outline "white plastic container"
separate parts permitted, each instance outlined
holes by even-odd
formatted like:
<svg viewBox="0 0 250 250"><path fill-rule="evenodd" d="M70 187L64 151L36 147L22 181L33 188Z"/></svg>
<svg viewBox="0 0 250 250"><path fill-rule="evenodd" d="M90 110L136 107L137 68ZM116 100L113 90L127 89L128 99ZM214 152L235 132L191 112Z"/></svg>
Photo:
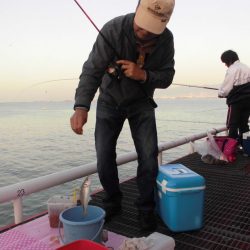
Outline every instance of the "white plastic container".
<svg viewBox="0 0 250 250"><path fill-rule="evenodd" d="M72 197L60 196L61 195L56 195L52 197L51 197L47 202L50 227L55 228L57 228L59 223L59 217L60 213L66 209L76 206L76 204L72 201Z"/></svg>
<svg viewBox="0 0 250 250"><path fill-rule="evenodd" d="M242 147L243 145L243 150L246 155L250 156L250 132L245 132L247 133L243 133L243 143Z"/></svg>
<svg viewBox="0 0 250 250"><path fill-rule="evenodd" d="M153 246L148 249L150 250L174 250L175 246L175 241L172 237L156 232L155 232L151 234L146 238L153 242Z"/></svg>
<svg viewBox="0 0 250 250"><path fill-rule="evenodd" d="M174 250L175 246L175 242L173 238L163 234L156 232L154 232L147 237L133 238L125 238L119 248L115 248L115 249L124 250L134 249L143 250L143 249L148 250Z"/></svg>

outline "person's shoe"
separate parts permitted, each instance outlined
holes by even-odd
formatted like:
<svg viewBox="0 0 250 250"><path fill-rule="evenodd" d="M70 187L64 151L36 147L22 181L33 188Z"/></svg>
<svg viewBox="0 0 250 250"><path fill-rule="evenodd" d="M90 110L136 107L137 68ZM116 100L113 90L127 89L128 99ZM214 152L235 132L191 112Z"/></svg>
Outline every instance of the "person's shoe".
<svg viewBox="0 0 250 250"><path fill-rule="evenodd" d="M139 221L139 223L141 231L153 231L155 230L157 226L157 222L156 217L153 211L139 211L139 217L138 215Z"/></svg>
<svg viewBox="0 0 250 250"><path fill-rule="evenodd" d="M119 214L121 212L122 208L121 204L123 195L121 194L123 193L119 192L117 193L116 193L111 196L106 195L106 196L107 197L103 198L103 203L104 209L106 213L105 220L105 222L109 222L114 216Z"/></svg>
<svg viewBox="0 0 250 250"><path fill-rule="evenodd" d="M109 222L113 217L121 213L122 209L121 203L115 203L109 202L111 203L104 203L105 217L105 222Z"/></svg>

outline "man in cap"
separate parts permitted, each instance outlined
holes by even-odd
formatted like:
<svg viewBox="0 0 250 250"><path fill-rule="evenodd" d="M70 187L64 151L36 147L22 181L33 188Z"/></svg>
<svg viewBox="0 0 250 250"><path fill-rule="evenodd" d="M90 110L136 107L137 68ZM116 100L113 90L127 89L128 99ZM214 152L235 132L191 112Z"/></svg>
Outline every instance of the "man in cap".
<svg viewBox="0 0 250 250"><path fill-rule="evenodd" d="M171 85L174 75L174 45L172 32L166 27L174 8L174 0L140 0L135 13L117 17L106 23L99 34L87 61L84 63L75 97L74 113L71 118L71 127L76 134L83 134L83 125L87 122L88 112L92 101L99 87L96 115L95 140L97 159L97 169L101 183L107 195L103 200L103 205L106 212L106 220L110 220L114 216L122 211L121 203L123 195L120 189L116 159L116 146L119 135L126 119L128 120L132 136L138 157L137 182L139 196L135 203L138 209L139 221L142 231L154 231L156 227L156 220L154 212L155 206L154 194L158 169L158 147L155 114L156 104L153 99L153 95L156 88L164 89Z"/></svg>

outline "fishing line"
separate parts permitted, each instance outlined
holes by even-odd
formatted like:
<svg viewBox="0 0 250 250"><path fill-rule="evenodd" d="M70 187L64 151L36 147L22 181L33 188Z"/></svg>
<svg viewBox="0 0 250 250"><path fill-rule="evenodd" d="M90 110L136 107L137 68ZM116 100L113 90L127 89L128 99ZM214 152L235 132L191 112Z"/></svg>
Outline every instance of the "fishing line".
<svg viewBox="0 0 250 250"><path fill-rule="evenodd" d="M166 122L180 122L187 123L202 124L210 124L214 125L212 124L216 124L220 125L225 123L220 122L222 123L214 122L210 122L196 121L180 120L173 120L175 119L171 120L165 119L158 119L160 118L156 119L159 121Z"/></svg>
<svg viewBox="0 0 250 250"><path fill-rule="evenodd" d="M172 85L175 85L189 87L200 88L212 90L218 90L218 88L209 87L205 86L192 85L184 84L173 83Z"/></svg>
<svg viewBox="0 0 250 250"><path fill-rule="evenodd" d="M38 82L31 85L28 87L33 87L47 83L53 82L66 81L78 80L78 78L64 78L60 79L57 79L44 81Z"/></svg>
<svg viewBox="0 0 250 250"><path fill-rule="evenodd" d="M223 110L227 110L227 108L217 108L215 109L210 109L197 111L194 113L200 113L214 111Z"/></svg>
<svg viewBox="0 0 250 250"><path fill-rule="evenodd" d="M68 81L79 80L79 78L59 78L61 79L56 79L44 81L34 83L22 89L18 92L18 94L17 99L19 95L23 93L23 92L32 88L34 88L40 85L42 85L53 82Z"/></svg>

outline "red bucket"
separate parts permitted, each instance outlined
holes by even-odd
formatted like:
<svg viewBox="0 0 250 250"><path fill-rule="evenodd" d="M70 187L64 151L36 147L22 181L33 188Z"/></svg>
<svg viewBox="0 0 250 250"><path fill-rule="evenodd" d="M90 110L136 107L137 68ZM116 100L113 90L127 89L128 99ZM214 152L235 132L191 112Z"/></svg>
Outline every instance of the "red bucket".
<svg viewBox="0 0 250 250"><path fill-rule="evenodd" d="M73 242L56 249L59 250L91 250L107 250L109 249L104 246L95 242L88 240L78 240Z"/></svg>

